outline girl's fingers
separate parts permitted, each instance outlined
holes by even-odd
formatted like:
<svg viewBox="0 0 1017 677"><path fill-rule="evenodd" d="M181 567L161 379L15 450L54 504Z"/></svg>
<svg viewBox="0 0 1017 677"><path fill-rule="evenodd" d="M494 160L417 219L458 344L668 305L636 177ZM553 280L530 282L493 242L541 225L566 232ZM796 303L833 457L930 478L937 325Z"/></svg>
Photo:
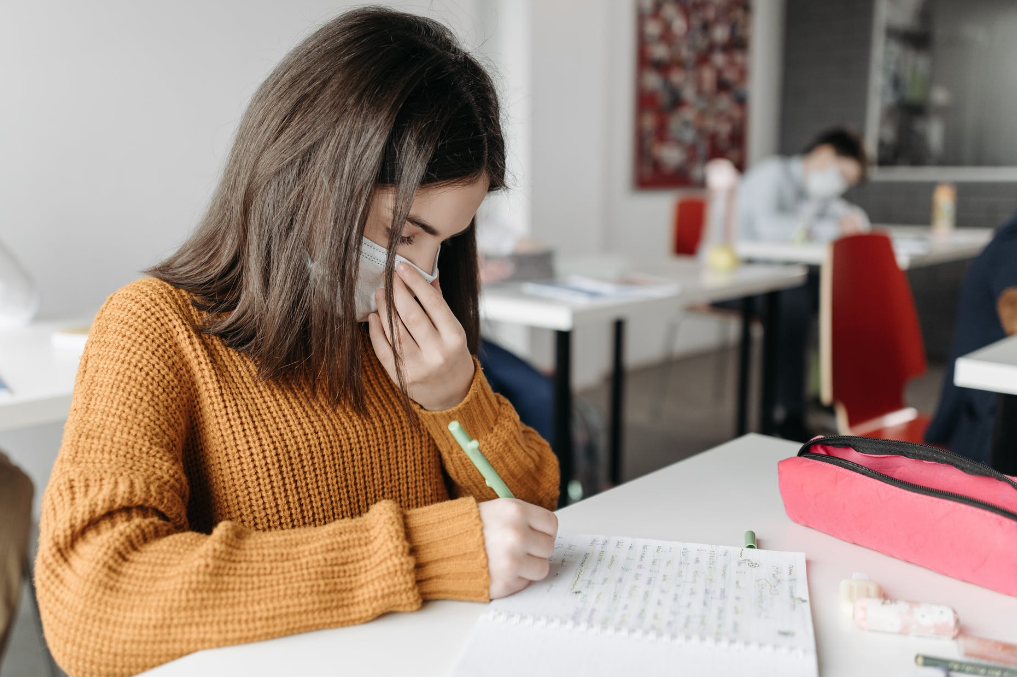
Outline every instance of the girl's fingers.
<svg viewBox="0 0 1017 677"><path fill-rule="evenodd" d="M539 581L545 579L549 572L549 562L547 558L527 555L520 564L518 574L522 578L529 581Z"/></svg>
<svg viewBox="0 0 1017 677"><path fill-rule="evenodd" d="M394 350L399 352L405 364L409 365L410 361L415 360L419 355L420 349L413 337L404 325L398 313L394 314L393 322L395 330L395 337L390 336L389 319L389 309L384 297L384 291L379 289L376 293L376 299L380 321L382 325L387 339Z"/></svg>
<svg viewBox="0 0 1017 677"><path fill-rule="evenodd" d="M394 368L394 354L391 345L386 337L382 321L377 313L372 313L368 316L369 334L374 350L382 365L390 372Z"/></svg>
<svg viewBox="0 0 1017 677"><path fill-rule="evenodd" d="M403 280L397 276L393 278L393 294L397 315L410 334L423 351L435 351L441 348L439 334L425 310L417 301Z"/></svg>
<svg viewBox="0 0 1017 677"><path fill-rule="evenodd" d="M535 530L531 530L526 545L527 554L531 556L542 558L549 558L553 553L556 537Z"/></svg>
<svg viewBox="0 0 1017 677"><path fill-rule="evenodd" d="M404 263L399 263L396 268L397 275L415 296L437 330L442 337L452 336L463 331L461 326L441 294L440 286L436 285L437 279L432 283L428 283L417 271Z"/></svg>
<svg viewBox="0 0 1017 677"><path fill-rule="evenodd" d="M558 518L553 512L534 506L536 508L528 512L527 521L530 527L536 531L551 537L553 546L553 539L556 537L558 529Z"/></svg>

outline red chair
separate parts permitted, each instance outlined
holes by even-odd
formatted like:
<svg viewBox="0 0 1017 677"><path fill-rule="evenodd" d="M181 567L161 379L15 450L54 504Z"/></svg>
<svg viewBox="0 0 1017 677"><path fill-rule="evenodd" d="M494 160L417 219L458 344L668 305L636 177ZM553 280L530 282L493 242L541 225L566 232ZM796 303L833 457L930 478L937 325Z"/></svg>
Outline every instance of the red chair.
<svg viewBox="0 0 1017 677"><path fill-rule="evenodd" d="M676 201L673 236L673 254L679 256L697 256L701 244L706 225L707 200L702 196L682 196ZM714 309L707 304L703 304L684 308L681 314L669 321L665 333L663 353L671 366L658 370L657 393L651 412L652 419L658 421L662 413L662 406L667 393L669 381L674 364L673 353L681 323L686 314L693 314L718 317L730 317L735 314L726 311ZM719 401L727 378L727 361L724 355L718 353L713 390L714 401ZM718 324L718 345L722 342L726 327Z"/></svg>
<svg viewBox="0 0 1017 677"><path fill-rule="evenodd" d="M686 255L693 256L697 254L705 226L706 200L702 197L682 197L676 202L675 213L673 247L673 253L677 255Z"/></svg>
<svg viewBox="0 0 1017 677"><path fill-rule="evenodd" d="M821 274L820 343L822 392L823 402L835 407L839 432L843 434L921 442L930 418L905 405L903 396L906 383L926 370L925 350L912 294L907 279L898 266L890 238L883 234L861 234L841 238L830 244Z"/></svg>

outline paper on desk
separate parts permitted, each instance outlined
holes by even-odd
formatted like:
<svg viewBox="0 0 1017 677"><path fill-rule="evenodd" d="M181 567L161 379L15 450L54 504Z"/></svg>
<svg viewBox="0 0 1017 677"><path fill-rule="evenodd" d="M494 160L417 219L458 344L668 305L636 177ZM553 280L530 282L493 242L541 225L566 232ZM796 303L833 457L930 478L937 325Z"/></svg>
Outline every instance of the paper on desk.
<svg viewBox="0 0 1017 677"><path fill-rule="evenodd" d="M673 672L675 660L716 667L726 665L733 671L752 663L755 674L812 675L816 673L815 645L805 570L805 557L801 554L686 543L612 537L559 535L546 579L510 597L494 602L478 624L477 631L455 675L473 674L483 657L497 655L505 671L522 670L529 674L558 674L564 667L536 648L554 641L573 669L580 660L596 673L611 672L606 668L627 655L624 663L613 666L635 675L630 659L638 653L641 675ZM496 638L512 636L515 643L504 645Z"/></svg>

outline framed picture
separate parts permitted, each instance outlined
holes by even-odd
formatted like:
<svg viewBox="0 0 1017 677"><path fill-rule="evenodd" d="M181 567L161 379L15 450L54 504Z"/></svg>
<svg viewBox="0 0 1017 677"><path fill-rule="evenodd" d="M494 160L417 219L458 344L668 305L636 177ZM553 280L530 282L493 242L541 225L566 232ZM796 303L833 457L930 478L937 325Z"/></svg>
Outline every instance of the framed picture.
<svg viewBox="0 0 1017 677"><path fill-rule="evenodd" d="M635 185L643 189L703 186L705 162L717 158L728 158L740 170L744 169L746 148L748 67L750 28L750 0L637 0L637 37L635 137Z"/></svg>

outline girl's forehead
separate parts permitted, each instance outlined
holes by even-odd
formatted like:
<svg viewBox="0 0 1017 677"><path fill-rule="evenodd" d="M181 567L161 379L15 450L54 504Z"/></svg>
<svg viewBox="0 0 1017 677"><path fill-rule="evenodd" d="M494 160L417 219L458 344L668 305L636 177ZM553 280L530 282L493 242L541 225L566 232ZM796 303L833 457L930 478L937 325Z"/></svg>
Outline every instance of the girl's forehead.
<svg viewBox="0 0 1017 677"><path fill-rule="evenodd" d="M423 186L416 193L410 209L411 220L416 219L429 225L442 238L451 237L468 227L488 192L489 180L485 175L468 183L446 184ZM385 187L379 190L379 196L383 201L387 210L391 211L394 206L396 191L395 187Z"/></svg>

